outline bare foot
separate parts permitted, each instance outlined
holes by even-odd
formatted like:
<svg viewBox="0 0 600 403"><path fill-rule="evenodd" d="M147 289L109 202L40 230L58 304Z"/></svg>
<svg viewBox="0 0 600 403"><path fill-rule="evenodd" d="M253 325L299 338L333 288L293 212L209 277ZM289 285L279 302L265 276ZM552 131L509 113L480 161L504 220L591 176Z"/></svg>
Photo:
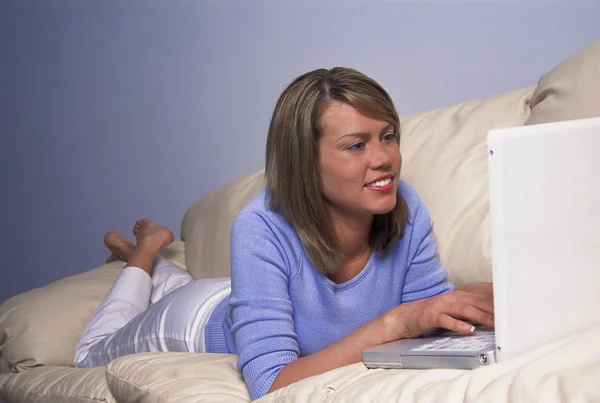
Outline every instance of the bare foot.
<svg viewBox="0 0 600 403"><path fill-rule="evenodd" d="M153 244L159 248L168 245L173 242L174 238L173 233L167 228L156 224L151 220L147 218L142 218L144 219L137 220L133 228L133 233L136 238L138 245L143 244Z"/></svg>
<svg viewBox="0 0 600 403"><path fill-rule="evenodd" d="M104 239L104 243L111 252L111 256L106 260L106 263L109 263L113 261L120 260L127 262L130 258L133 253L135 246L128 240L122 237L121 235L114 231L110 231L105 234Z"/></svg>

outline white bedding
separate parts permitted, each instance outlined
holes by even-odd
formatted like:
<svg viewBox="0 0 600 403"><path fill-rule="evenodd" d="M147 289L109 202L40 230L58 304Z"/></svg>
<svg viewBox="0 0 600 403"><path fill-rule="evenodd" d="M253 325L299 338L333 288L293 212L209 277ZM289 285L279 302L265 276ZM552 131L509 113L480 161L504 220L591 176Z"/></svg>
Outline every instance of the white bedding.
<svg viewBox="0 0 600 403"><path fill-rule="evenodd" d="M470 371L456 370L368 370L360 363L302 381L283 390L275 392L261 401L268 402L294 402L319 401L311 398L311 390L320 390L321 396L332 402L370 402L374 401L389 402L535 402L600 402L600 349L598 345L600 338L600 323L584 332L541 347L533 351L506 362Z"/></svg>
<svg viewBox="0 0 600 403"><path fill-rule="evenodd" d="M600 339L600 323L581 333L541 347L529 353L508 361L471 371L455 370L399 370L367 369L361 362L301 381L263 397L260 402L437 402L532 402L600 402L600 348L596 347ZM133 402L249 401L244 384L235 367L235 356L212 354L199 356L185 353L163 355L152 353L119 358L108 365L107 374L109 388L118 401L127 396Z"/></svg>

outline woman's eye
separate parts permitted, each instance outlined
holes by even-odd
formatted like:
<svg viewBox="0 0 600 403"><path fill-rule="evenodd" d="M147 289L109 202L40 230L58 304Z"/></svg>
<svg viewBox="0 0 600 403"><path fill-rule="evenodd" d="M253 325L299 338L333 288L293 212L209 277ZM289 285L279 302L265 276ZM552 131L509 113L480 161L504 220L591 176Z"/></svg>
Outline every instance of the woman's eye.
<svg viewBox="0 0 600 403"><path fill-rule="evenodd" d="M364 148L365 146L366 145L362 142L358 142L358 143L353 144L348 147L349 150L360 150Z"/></svg>
<svg viewBox="0 0 600 403"><path fill-rule="evenodd" d="M385 135L384 136L384 141L395 141L396 139L395 134L393 133L389 133Z"/></svg>

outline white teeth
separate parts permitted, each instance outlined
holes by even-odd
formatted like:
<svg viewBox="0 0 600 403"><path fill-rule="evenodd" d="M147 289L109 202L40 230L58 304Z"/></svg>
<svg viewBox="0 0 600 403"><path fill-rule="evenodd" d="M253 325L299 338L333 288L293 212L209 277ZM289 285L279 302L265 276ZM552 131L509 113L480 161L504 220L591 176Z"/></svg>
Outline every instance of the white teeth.
<svg viewBox="0 0 600 403"><path fill-rule="evenodd" d="M369 184L370 187L382 187L386 186L391 183L391 178L386 179L382 180Z"/></svg>

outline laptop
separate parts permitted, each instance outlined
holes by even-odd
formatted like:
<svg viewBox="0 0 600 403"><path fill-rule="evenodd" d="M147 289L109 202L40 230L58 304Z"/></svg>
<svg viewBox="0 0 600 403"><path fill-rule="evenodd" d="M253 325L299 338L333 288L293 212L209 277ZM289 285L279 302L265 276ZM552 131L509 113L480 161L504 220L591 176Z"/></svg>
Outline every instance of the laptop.
<svg viewBox="0 0 600 403"><path fill-rule="evenodd" d="M507 360L544 344L583 330L600 320L600 117L578 120L491 130L487 136L489 171L490 211L495 322L495 330L479 326L471 335L439 330L418 338L399 340L373 347L361 352L365 366L373 368L444 368L471 369Z"/></svg>

